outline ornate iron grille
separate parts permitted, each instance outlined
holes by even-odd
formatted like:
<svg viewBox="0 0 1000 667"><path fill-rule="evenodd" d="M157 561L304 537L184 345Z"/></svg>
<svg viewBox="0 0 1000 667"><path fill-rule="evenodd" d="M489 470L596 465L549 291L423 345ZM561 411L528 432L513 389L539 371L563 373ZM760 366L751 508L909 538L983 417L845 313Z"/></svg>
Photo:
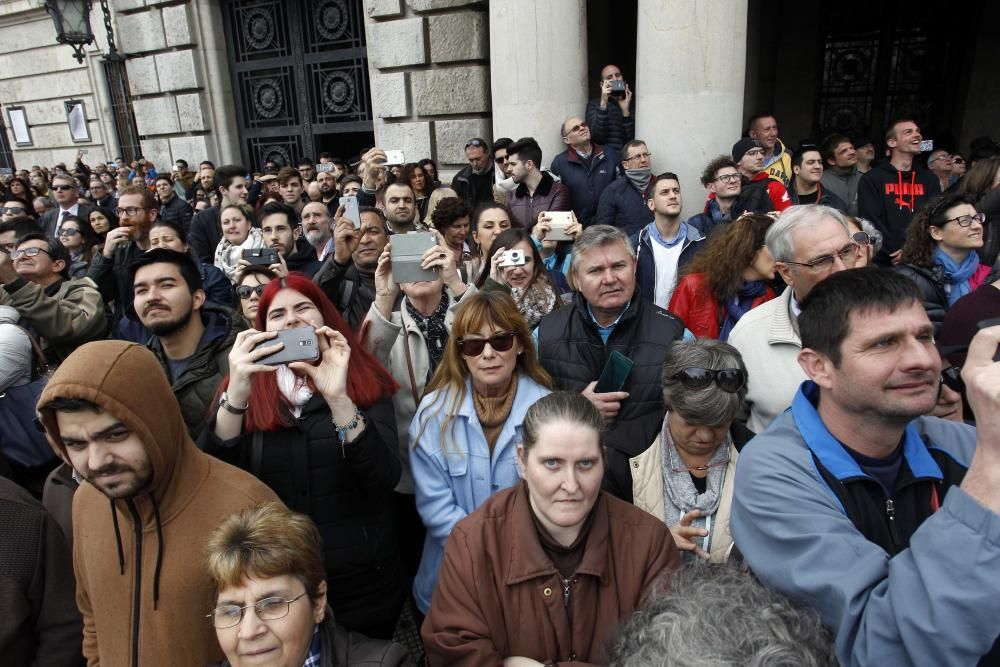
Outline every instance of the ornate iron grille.
<svg viewBox="0 0 1000 667"><path fill-rule="evenodd" d="M223 8L226 26L227 42L244 161L252 168L259 168L269 159L283 165L291 164L304 155L315 157L318 135L369 132L373 130L362 0L225 0Z"/></svg>
<svg viewBox="0 0 1000 667"><path fill-rule="evenodd" d="M142 155L141 145L133 110L127 72L125 64L125 58L116 52L108 54L102 59L102 63L110 96L113 121L122 157L128 162L137 158Z"/></svg>

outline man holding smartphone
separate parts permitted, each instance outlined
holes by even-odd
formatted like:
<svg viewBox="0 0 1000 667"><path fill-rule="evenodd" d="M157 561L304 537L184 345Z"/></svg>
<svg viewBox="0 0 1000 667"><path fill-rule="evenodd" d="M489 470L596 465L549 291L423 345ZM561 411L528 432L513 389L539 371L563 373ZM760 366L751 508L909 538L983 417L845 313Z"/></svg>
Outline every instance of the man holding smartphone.
<svg viewBox="0 0 1000 667"><path fill-rule="evenodd" d="M619 67L613 64L607 64L601 71L601 76L599 81L600 97L589 101L586 110L586 123L593 135L593 140L605 147L609 147L620 153L624 145L635 138L635 119L631 109L632 91L625 80Z"/></svg>

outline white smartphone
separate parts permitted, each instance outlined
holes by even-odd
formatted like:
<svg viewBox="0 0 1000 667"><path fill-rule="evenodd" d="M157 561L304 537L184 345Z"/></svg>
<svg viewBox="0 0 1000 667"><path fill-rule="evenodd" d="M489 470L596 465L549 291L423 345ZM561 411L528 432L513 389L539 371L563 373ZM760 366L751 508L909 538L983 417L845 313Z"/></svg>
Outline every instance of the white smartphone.
<svg viewBox="0 0 1000 667"><path fill-rule="evenodd" d="M575 239L566 233L566 229L573 221L572 213L568 211L551 211L542 214L552 219L549 222L550 230L546 235L545 240L558 241L571 241Z"/></svg>
<svg viewBox="0 0 1000 667"><path fill-rule="evenodd" d="M360 213L357 195L350 195L339 198L340 203L344 208L344 217L352 221L354 224L355 229L360 229L361 225Z"/></svg>
<svg viewBox="0 0 1000 667"><path fill-rule="evenodd" d="M385 150L386 158L386 166L402 165L405 164L404 150Z"/></svg>

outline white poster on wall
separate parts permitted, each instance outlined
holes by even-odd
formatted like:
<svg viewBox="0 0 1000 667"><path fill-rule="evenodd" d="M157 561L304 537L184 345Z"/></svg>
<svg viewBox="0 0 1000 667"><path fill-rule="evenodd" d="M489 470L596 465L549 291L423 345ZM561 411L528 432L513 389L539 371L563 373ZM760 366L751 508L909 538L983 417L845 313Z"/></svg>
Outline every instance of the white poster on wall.
<svg viewBox="0 0 1000 667"><path fill-rule="evenodd" d="M72 139L75 142L90 142L90 137L84 105L82 101L75 100L66 102L66 106L68 117L68 122Z"/></svg>
<svg viewBox="0 0 1000 667"><path fill-rule="evenodd" d="M8 107L8 117L16 146L28 146L32 145L32 141L29 128L24 109L20 107Z"/></svg>

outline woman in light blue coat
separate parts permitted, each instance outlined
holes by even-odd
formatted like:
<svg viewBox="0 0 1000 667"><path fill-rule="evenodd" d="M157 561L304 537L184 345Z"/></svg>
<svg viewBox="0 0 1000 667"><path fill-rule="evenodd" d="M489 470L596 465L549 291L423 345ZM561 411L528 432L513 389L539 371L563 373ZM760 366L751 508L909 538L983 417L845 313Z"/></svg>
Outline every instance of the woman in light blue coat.
<svg viewBox="0 0 1000 667"><path fill-rule="evenodd" d="M410 426L411 466L416 490L417 508L428 530L413 595L422 614L428 613L446 541L456 523L479 507L493 493L515 485L519 479L515 459L520 427L528 407L551 390L551 378L537 361L528 327L510 296L502 292L480 292L466 296L458 307L444 354Z"/></svg>

